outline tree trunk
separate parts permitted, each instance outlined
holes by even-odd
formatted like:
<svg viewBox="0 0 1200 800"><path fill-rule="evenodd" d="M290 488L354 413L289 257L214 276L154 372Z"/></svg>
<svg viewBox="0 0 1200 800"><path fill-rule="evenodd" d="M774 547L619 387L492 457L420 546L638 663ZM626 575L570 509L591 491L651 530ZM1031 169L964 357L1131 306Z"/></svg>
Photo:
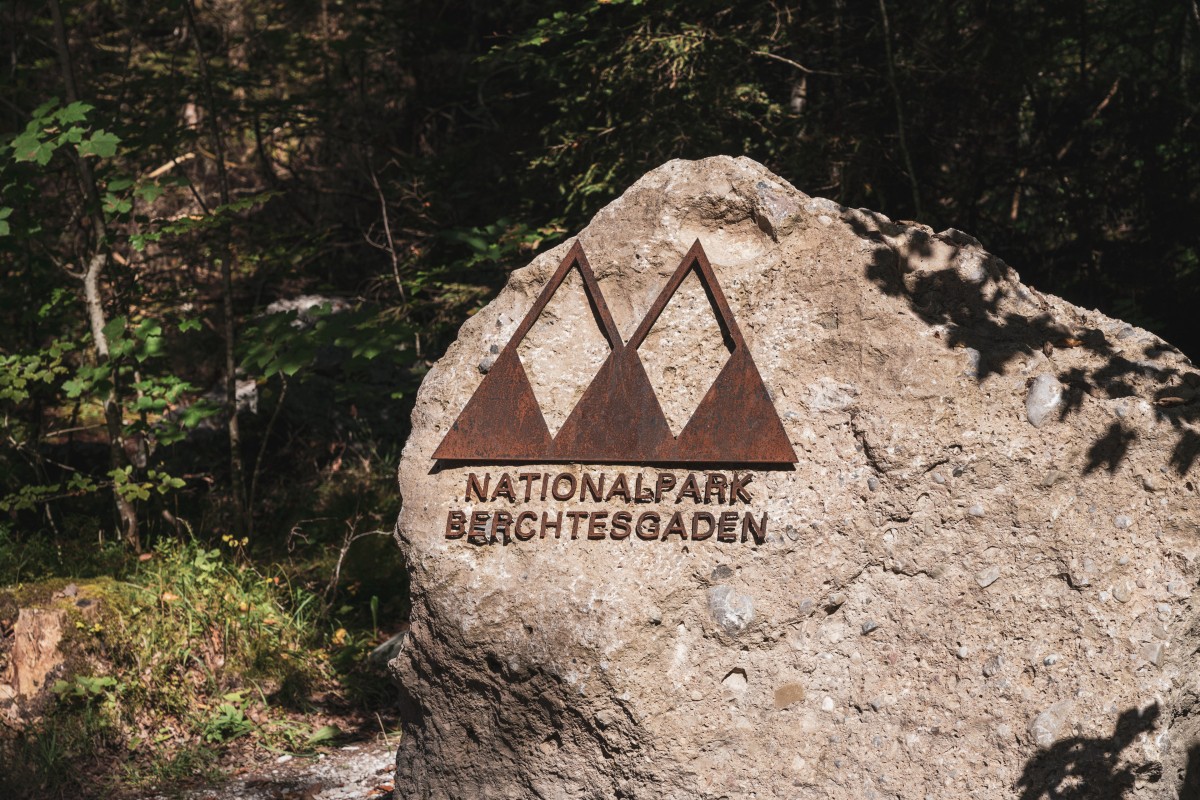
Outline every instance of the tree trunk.
<svg viewBox="0 0 1200 800"><path fill-rule="evenodd" d="M76 155L73 160L77 167L95 236L95 251L89 260L83 279L85 306L96 359L99 364L110 364L110 353L104 328L107 324L99 281L109 262L106 222L102 212L95 178L86 159ZM110 466L113 471L122 470L127 464L123 450L123 410L121 406L115 365L112 365L112 386L104 402L105 419L110 451ZM50 0L57 49L68 103L74 103L79 99L59 0ZM134 505L123 497L114 481L113 499L122 535L127 544L136 552L141 551L138 521Z"/></svg>

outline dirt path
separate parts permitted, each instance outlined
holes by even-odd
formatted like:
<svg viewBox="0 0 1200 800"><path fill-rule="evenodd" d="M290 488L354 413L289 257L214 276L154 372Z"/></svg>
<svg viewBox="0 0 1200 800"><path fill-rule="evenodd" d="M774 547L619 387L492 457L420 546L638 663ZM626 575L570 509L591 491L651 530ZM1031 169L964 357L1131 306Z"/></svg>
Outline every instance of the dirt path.
<svg viewBox="0 0 1200 800"><path fill-rule="evenodd" d="M392 778L394 769L395 739L390 744L380 741L347 746L326 752L312 758L282 756L271 764L255 767L219 786L189 791L183 796L188 800L392 800ZM149 795L143 800L169 800L165 795Z"/></svg>

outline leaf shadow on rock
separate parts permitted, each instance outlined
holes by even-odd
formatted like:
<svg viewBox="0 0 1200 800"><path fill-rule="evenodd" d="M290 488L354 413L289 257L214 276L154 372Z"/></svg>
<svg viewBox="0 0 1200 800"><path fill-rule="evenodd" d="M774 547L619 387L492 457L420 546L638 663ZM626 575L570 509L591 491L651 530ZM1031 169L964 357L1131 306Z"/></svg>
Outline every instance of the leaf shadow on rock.
<svg viewBox="0 0 1200 800"><path fill-rule="evenodd" d="M1178 800L1200 800L1200 742L1191 745L1188 751L1185 774L1179 787Z"/></svg>
<svg viewBox="0 0 1200 800"><path fill-rule="evenodd" d="M1042 351L1053 365L1055 351L1079 347L1100 358L1097 366L1054 367L1057 380L1064 386L1060 422L1081 410L1087 396L1102 399L1142 397L1150 403L1158 420L1168 422L1179 434L1168 463L1179 476L1185 476L1200 458L1200 433L1186 425L1200 422L1200 374L1157 361L1174 350L1157 338L1147 342L1136 360L1117 350L1104 331L1095 328L1077 329L1065 327L1051 316L1047 302L1036 292L1020 285L1014 272L1001 258L985 253L974 239L953 229L936 235L924 229L898 224L873 211L847 209L841 217L857 235L874 244L872 260L864 273L886 296L904 298L910 308L923 322L946 330L939 338L948 349L970 349L977 382L1006 373L1017 359ZM1084 475L1103 467L1114 473L1127 456L1137 434L1119 419L1090 447ZM950 247L949 265L963 255L981 259L976 270L965 277L955 268L921 270L917 261L933 257L935 248ZM1032 316L1002 308L1005 286L997 281L1010 279L1019 300L1044 310ZM904 253L891 241L903 235L908 237ZM1130 325L1115 334L1119 338L1138 333ZM1155 385L1147 398L1146 384Z"/></svg>
<svg viewBox="0 0 1200 800"><path fill-rule="evenodd" d="M1121 755L1140 734L1151 732L1162 710L1156 703L1143 711L1128 709L1119 716L1112 735L1108 737L1069 737L1057 741L1027 761L1016 787L1020 791L1019 800L1122 800L1138 781L1155 782L1162 778L1162 765L1154 762L1140 764L1128 761L1121 763Z"/></svg>

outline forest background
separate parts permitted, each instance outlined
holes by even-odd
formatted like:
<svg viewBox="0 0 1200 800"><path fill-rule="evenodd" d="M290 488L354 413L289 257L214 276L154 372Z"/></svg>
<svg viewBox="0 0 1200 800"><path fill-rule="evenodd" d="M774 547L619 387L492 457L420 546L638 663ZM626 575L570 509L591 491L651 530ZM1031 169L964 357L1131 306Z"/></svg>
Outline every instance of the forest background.
<svg viewBox="0 0 1200 800"><path fill-rule="evenodd" d="M79 658L67 665L37 723L0 734L0 791L50 796L174 784L262 751L308 752L350 735L348 719L388 733L391 696L366 654L398 631L407 612L404 568L387 535L400 503L393 479L416 387L466 317L493 297L511 270L568 236L641 174L669 159L746 154L811 194L974 235L1036 287L1151 329L1195 357L1200 351L1195 315L1200 293L1200 11L1196 0L1023 0L798 2L438 0L172 0L0 1L0 560L0 661L19 607L88 595L103 610L73 620Z"/></svg>

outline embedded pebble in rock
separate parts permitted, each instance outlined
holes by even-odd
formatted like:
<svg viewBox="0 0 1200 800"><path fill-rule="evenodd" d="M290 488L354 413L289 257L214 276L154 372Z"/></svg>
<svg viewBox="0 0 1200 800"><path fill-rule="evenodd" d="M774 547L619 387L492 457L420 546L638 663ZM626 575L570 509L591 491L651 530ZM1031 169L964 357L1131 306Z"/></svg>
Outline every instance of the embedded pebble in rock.
<svg viewBox="0 0 1200 800"><path fill-rule="evenodd" d="M982 670L985 677L992 677L998 674L1003 670L1005 663L1003 656L999 655L995 655L988 659L984 664Z"/></svg>
<svg viewBox="0 0 1200 800"><path fill-rule="evenodd" d="M997 566L991 566L979 572L976 576L976 581L981 588L986 588L996 582L1000 576L1000 568Z"/></svg>
<svg viewBox="0 0 1200 800"><path fill-rule="evenodd" d="M974 348L964 348L964 353L967 355L968 367L964 373L970 377L978 377L980 372L980 368L982 357L980 351Z"/></svg>
<svg viewBox="0 0 1200 800"><path fill-rule="evenodd" d="M722 585L711 588L708 593L708 608L711 616L729 635L737 635L746 629L754 619L754 605L751 596L737 594L732 587Z"/></svg>
<svg viewBox="0 0 1200 800"><path fill-rule="evenodd" d="M741 669L734 669L728 673L721 684L731 691L736 692L742 692L747 688L748 684L747 676L745 671Z"/></svg>
<svg viewBox="0 0 1200 800"><path fill-rule="evenodd" d="M1155 666L1161 666L1164 650L1164 644L1161 642L1154 642L1146 645L1141 649L1142 656L1146 661Z"/></svg>
<svg viewBox="0 0 1200 800"><path fill-rule="evenodd" d="M1068 699L1053 704L1038 714L1031 721L1029 727L1030 734L1039 748L1048 748L1055 742L1074 710L1074 703Z"/></svg>
<svg viewBox="0 0 1200 800"><path fill-rule="evenodd" d="M405 711L394 782L410 800L590 800L657 800L1038 797L1080 790L1053 782L1067 763L1080 786L1114 786L1114 775L1134 776L1121 800L1174 799L1200 733L1200 698L1193 675L1200 629L1192 594L1200 576L1200 463L1185 465L1200 429L1191 404L1165 408L1159 398L1193 396L1200 375L1181 353L1145 332L1022 285L1016 271L968 236L808 197L751 160L722 158L670 162L648 173L574 235L515 270L494 300L465 320L457 339L422 379L400 465L397 534L411 587L411 631L389 661ZM616 457L598 465L554 457L437 461L432 457L484 381L509 387L492 402L495 425L528 424L527 435L566 430L575 409L584 423L606 419L605 443L646 422L600 389L578 407L617 339L626 344L697 239L797 463L760 467L721 457L747 435L742 401L697 417L726 427L710 460L692 465ZM700 407L723 363L735 363L699 278L684 283L638 350L655 398L677 427ZM577 242L585 253L613 325L607 336L581 279L563 283L573 292L536 321L512 363L503 354L548 281ZM747 517L765 528L760 539L742 526Z"/></svg>
<svg viewBox="0 0 1200 800"><path fill-rule="evenodd" d="M805 700L806 696L806 691L802 684L798 683L787 683L777 688L774 693L774 706L776 710L784 710L792 706Z"/></svg>
<svg viewBox="0 0 1200 800"><path fill-rule="evenodd" d="M1122 603L1127 603L1130 599L1132 591L1132 586L1130 581L1122 581L1114 585L1110 593L1114 599Z"/></svg>
<svg viewBox="0 0 1200 800"><path fill-rule="evenodd" d="M1026 413L1028 421L1036 427L1040 427L1058 411L1062 404L1063 396L1063 388L1061 384L1053 375L1043 374L1035 378L1029 388L1026 398Z"/></svg>

